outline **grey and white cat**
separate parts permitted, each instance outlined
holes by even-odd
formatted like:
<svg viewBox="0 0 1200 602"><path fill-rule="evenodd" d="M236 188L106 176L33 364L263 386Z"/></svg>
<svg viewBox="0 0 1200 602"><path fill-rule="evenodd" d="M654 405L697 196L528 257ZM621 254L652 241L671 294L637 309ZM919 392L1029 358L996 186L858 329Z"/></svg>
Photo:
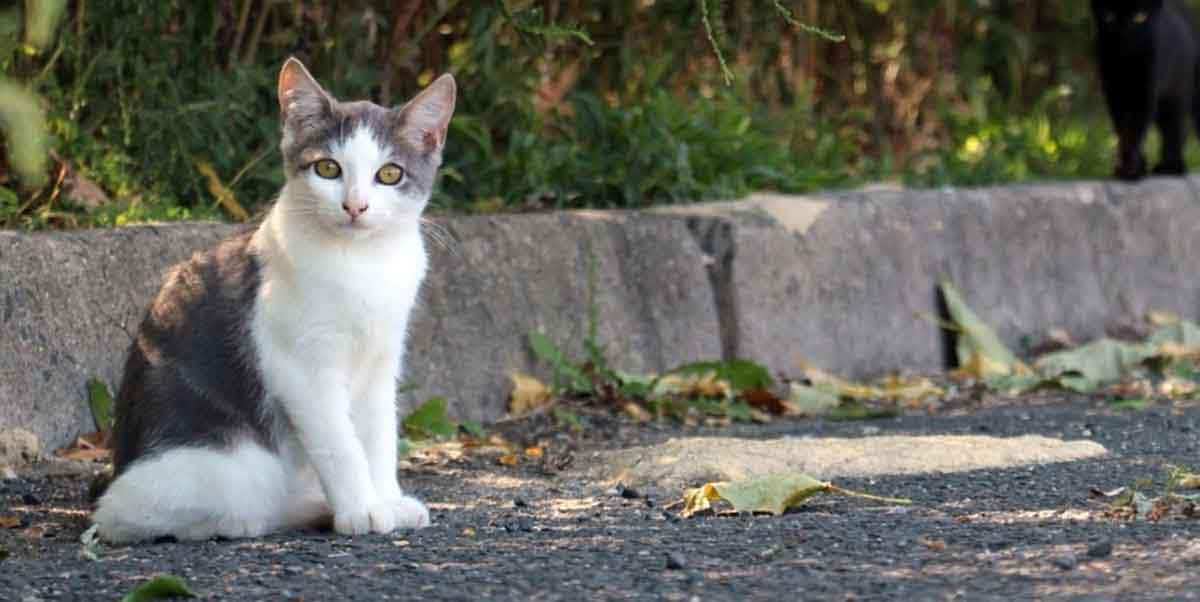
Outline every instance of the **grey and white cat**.
<svg viewBox="0 0 1200 602"><path fill-rule="evenodd" d="M166 536L179 538L250 537L330 519L338 533L357 534L427 526L430 514L421 502L402 493L397 481L397 425L395 389L402 362L407 324L428 264L419 222L432 190L456 96L454 78L444 74L403 107L389 109L367 102L339 102L322 89L297 59L287 60L278 79L285 184L274 206L257 228L223 242L172 269L151 305L129 354L116 406L115 477L92 517L102 539L119 543Z"/></svg>

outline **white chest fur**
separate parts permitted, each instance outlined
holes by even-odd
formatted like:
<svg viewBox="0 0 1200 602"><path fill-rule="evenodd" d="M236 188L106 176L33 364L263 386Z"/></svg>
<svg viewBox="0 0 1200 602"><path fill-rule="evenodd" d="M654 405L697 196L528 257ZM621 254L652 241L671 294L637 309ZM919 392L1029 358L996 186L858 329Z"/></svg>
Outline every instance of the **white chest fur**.
<svg viewBox="0 0 1200 602"><path fill-rule="evenodd" d="M265 220L254 241L263 257L262 282L251 326L265 369L272 365L269 355L282 354L302 360L312 372L322 372L340 380L353 381L360 368L381 361L393 363L398 372L408 320L427 268L427 257L418 225L364 239L347 240L328 236L303 224L290 223L285 211L276 210ZM268 389L277 375L263 374Z"/></svg>

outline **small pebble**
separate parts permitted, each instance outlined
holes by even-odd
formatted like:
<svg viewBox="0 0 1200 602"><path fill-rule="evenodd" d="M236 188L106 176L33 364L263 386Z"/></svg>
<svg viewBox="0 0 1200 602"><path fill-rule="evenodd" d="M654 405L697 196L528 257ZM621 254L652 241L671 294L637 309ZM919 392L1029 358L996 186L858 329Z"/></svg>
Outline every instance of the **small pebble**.
<svg viewBox="0 0 1200 602"><path fill-rule="evenodd" d="M518 497L513 500L513 506L519 508L523 508L528 506L528 502L524 499Z"/></svg>
<svg viewBox="0 0 1200 602"><path fill-rule="evenodd" d="M655 502L653 498L647 496L644 501L646 507L650 508L654 508L655 506Z"/></svg>
<svg viewBox="0 0 1200 602"><path fill-rule="evenodd" d="M1087 556L1093 558L1105 558L1110 556L1113 551L1113 546L1112 542L1108 540L1104 540L1096 543L1090 546L1087 551Z"/></svg>
<svg viewBox="0 0 1200 602"><path fill-rule="evenodd" d="M1075 555L1070 553L1060 555L1050 558L1050 562L1057 567L1063 570L1072 570L1078 565L1078 561Z"/></svg>
<svg viewBox="0 0 1200 602"><path fill-rule="evenodd" d="M296 565L287 565L284 570L289 574L294 575L300 575L303 571L303 567Z"/></svg>
<svg viewBox="0 0 1200 602"><path fill-rule="evenodd" d="M666 568L670 570L680 570L686 568L686 560L683 554L676 551L666 552Z"/></svg>

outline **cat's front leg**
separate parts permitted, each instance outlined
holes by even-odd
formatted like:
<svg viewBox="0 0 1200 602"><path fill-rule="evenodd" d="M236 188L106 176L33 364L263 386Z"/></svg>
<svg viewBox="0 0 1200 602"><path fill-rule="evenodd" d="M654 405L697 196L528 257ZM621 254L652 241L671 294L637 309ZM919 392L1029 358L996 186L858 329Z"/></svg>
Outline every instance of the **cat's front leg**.
<svg viewBox="0 0 1200 602"><path fill-rule="evenodd" d="M361 408L356 408L355 418L368 460L372 482L381 500L392 507L398 528L420 528L430 525L429 512L425 505L415 498L404 494L397 481L398 425L396 410L396 386L399 362L398 358L387 356L379 359L371 373L366 395Z"/></svg>
<svg viewBox="0 0 1200 602"><path fill-rule="evenodd" d="M269 389L279 398L281 406L295 430L295 436L315 471L334 515L334 527L337 532L350 535L391 532L396 526L395 512L391 504L379 496L370 475L370 465L351 418L351 400L348 389L336 370L310 370L307 366L323 364L291 357L282 353L264 353L264 371Z"/></svg>

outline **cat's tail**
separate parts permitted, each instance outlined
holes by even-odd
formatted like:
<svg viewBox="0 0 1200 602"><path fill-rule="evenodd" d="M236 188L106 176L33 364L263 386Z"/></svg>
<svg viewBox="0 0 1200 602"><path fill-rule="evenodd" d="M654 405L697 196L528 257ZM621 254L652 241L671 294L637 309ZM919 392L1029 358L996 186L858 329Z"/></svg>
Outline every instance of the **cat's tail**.
<svg viewBox="0 0 1200 602"><path fill-rule="evenodd" d="M253 537L277 530L297 520L292 508L287 467L279 456L252 442L243 442L230 449L216 449L204 447L177 448L137 461L113 481L101 499L92 518L102 539L116 544L170 536L183 541L217 537Z"/></svg>

